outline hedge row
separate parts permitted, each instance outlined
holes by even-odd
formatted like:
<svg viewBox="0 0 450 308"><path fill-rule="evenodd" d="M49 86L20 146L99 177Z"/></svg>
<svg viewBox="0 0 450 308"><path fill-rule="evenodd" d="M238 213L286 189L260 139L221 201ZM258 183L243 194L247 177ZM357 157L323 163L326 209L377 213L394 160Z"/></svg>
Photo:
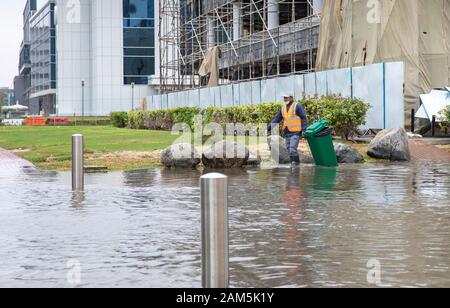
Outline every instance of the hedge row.
<svg viewBox="0 0 450 308"><path fill-rule="evenodd" d="M147 111L134 111L128 113L128 127L132 129L139 129L162 130L171 130L175 123L185 123L192 128L194 127L194 117L201 113L201 109L196 107L182 107L184 108L169 109L165 110Z"/></svg>
<svg viewBox="0 0 450 308"><path fill-rule="evenodd" d="M266 103L257 105L247 106L225 107L223 108L211 106L204 110L197 107L189 107L151 111L135 111L127 113L117 112L111 113L111 120L113 125L120 128L127 127L133 129L170 130L177 123L184 123L188 125L193 129L194 125L195 115L201 115L204 123L216 123L220 124L225 128L226 124L231 123L253 124L266 123L270 123L280 108L281 103Z"/></svg>
<svg viewBox="0 0 450 308"><path fill-rule="evenodd" d="M186 123L193 129L195 116L201 114L204 123L217 123L225 127L229 123L256 124L265 124L271 122L282 105L282 103L266 103L262 104L246 106L220 107L211 106L204 110L197 107L190 107L152 111L135 111L127 113L111 113L112 124L117 127L127 127L133 129L170 130L175 123ZM358 99L351 99L336 97L319 97L300 101L306 110L310 123L318 119L324 119L334 126L336 133L346 138L359 126L365 123L365 117L371 106Z"/></svg>

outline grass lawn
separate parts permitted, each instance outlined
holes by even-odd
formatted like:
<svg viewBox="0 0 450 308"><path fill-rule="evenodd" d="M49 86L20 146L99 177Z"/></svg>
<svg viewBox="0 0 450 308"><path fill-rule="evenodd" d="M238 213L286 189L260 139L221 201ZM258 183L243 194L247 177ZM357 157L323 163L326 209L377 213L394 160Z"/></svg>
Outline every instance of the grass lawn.
<svg viewBox="0 0 450 308"><path fill-rule="evenodd" d="M159 165L160 151L173 143L180 136L172 136L171 132L163 131L135 130L114 128L110 126L81 126L75 127L71 126L57 127L50 126L46 127L0 127L0 147L12 151L17 155L32 162L38 167L45 170L51 170L66 171L71 169L71 135L79 133L85 135L85 166L106 166L110 170L125 170L154 167ZM226 137L230 141L234 140L240 143L253 146L258 144L265 144L265 138L259 139L255 137ZM378 161L367 156L367 144L357 144L343 141L354 147L363 155L367 162L374 162Z"/></svg>
<svg viewBox="0 0 450 308"><path fill-rule="evenodd" d="M71 135L79 133L85 135L86 165L101 165L106 166L111 170L116 170L149 167L158 164L158 158L148 152L162 149L170 145L178 136L172 136L170 132L139 130L120 129L107 126L81 126L77 127L0 127L0 147L13 151L18 155L32 162L40 168L48 170L71 170Z"/></svg>
<svg viewBox="0 0 450 308"><path fill-rule="evenodd" d="M17 155L30 161L38 167L45 170L51 170L66 171L71 169L71 135L81 133L85 138L85 166L106 166L110 170L122 170L154 167L159 165L160 151L171 145L180 136L172 136L171 132L163 131L136 130L115 128L110 126L66 126L24 127L0 127L0 147L12 151ZM238 137L237 142L248 144L257 144L257 137ZM227 137L229 141L235 137Z"/></svg>

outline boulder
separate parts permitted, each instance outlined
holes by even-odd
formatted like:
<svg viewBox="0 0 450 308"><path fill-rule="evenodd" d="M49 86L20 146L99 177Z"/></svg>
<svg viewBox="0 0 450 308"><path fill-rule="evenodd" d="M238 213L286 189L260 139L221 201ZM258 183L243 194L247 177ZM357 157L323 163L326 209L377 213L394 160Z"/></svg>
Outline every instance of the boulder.
<svg viewBox="0 0 450 308"><path fill-rule="evenodd" d="M390 129L384 130L377 134L370 144L368 150L368 155L373 158L384 159L394 161L410 161L411 157L408 136L404 128L398 128L396 129Z"/></svg>
<svg viewBox="0 0 450 308"><path fill-rule="evenodd" d="M335 144L334 145L334 149L339 163L346 164L355 164L364 162L364 158L363 157L357 150L350 146L345 144L337 143Z"/></svg>
<svg viewBox="0 0 450 308"><path fill-rule="evenodd" d="M311 154L303 152L304 151L299 151L300 159L301 164L307 164L307 165L311 164L315 164L315 160L314 159L311 155Z"/></svg>
<svg viewBox="0 0 450 308"><path fill-rule="evenodd" d="M160 161L163 166L170 168L174 167L183 168L194 168L199 165L201 161L199 152L190 144L186 143L179 143L181 144L176 144L164 150L161 154Z"/></svg>
<svg viewBox="0 0 450 308"><path fill-rule="evenodd" d="M268 143L271 154L272 159L277 163L282 164L290 164L291 162L290 155L285 143L285 139L280 136L276 135L273 135L268 137Z"/></svg>
<svg viewBox="0 0 450 308"><path fill-rule="evenodd" d="M204 151L202 159L203 165L208 168L221 169L236 168L240 168L244 166L247 162L249 158L249 153L248 149L244 146L240 144L234 142L224 141L219 141L212 145L211 147Z"/></svg>
<svg viewBox="0 0 450 308"><path fill-rule="evenodd" d="M261 157L254 154L250 152L249 157L245 165L248 166L252 167L256 167L260 166L262 161Z"/></svg>

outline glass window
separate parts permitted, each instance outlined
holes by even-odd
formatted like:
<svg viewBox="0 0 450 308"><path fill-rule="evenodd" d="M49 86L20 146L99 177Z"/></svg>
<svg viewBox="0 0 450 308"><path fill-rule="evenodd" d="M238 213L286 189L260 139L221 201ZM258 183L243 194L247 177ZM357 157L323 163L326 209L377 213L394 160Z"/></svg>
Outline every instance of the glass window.
<svg viewBox="0 0 450 308"><path fill-rule="evenodd" d="M155 73L154 62L154 58L152 57L125 57L124 60L124 75L135 76L147 76L152 75Z"/></svg>
<svg viewBox="0 0 450 308"><path fill-rule="evenodd" d="M127 56L151 56L151 57L155 56L155 49L153 48L125 48L124 51L124 55Z"/></svg>
<svg viewBox="0 0 450 308"><path fill-rule="evenodd" d="M154 28L155 26L155 21L152 19L124 19L124 27L127 28Z"/></svg>
<svg viewBox="0 0 450 308"><path fill-rule="evenodd" d="M126 18L154 18L154 0L123 0L123 17Z"/></svg>
<svg viewBox="0 0 450 308"><path fill-rule="evenodd" d="M30 55L32 68L31 81L31 92L36 93L48 89L56 89L56 76L57 72L56 65L56 35L54 19L55 7L53 3L49 3L41 12L34 16L31 22L30 33L31 44L30 51Z"/></svg>
<svg viewBox="0 0 450 308"><path fill-rule="evenodd" d="M154 47L154 29L140 28L128 28L124 29L124 47Z"/></svg>
<svg viewBox="0 0 450 308"><path fill-rule="evenodd" d="M148 84L148 76L155 74L155 32L154 9L154 0L123 0L123 21L124 59L124 84L130 84L133 82L136 84Z"/></svg>

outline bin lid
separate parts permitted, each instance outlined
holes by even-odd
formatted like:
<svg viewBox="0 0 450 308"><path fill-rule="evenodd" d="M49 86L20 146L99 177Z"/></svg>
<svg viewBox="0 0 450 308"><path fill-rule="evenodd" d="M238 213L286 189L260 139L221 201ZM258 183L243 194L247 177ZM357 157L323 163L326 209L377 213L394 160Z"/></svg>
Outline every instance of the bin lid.
<svg viewBox="0 0 450 308"><path fill-rule="evenodd" d="M317 121L307 128L305 135L307 137L313 136L320 132L329 127L329 123L327 121L323 120L318 120L320 121Z"/></svg>

